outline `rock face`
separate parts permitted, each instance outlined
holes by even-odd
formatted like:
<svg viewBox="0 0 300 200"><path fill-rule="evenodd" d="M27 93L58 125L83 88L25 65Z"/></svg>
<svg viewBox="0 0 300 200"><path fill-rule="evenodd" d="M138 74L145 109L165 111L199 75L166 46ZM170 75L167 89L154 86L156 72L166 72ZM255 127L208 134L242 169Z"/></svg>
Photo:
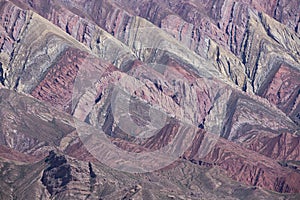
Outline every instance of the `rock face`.
<svg viewBox="0 0 300 200"><path fill-rule="evenodd" d="M72 179L71 171L71 167L67 162L66 158L63 156L57 156L52 150L49 155L46 159L45 162L50 164L50 165L47 169L43 171L43 175L41 180L43 184L44 185L45 185L48 191L51 195L54 195L62 191L56 190L56 188L64 188Z"/></svg>
<svg viewBox="0 0 300 200"><path fill-rule="evenodd" d="M1 161L0 170L1 180L0 184L1 190L0 194L3 199L12 197L18 199L83 199L87 198L96 199L117 199L121 198L164 199L169 197L197 199L202 198L207 199L226 198L224 199L257 198L265 199L276 198L284 195L274 193L238 183L225 177L232 174L232 170L239 169L232 166L231 161L223 160L222 157L228 157L234 160L247 153L255 153L248 150L244 153L237 151L235 155L225 154L226 151L232 152L232 147L240 149L239 145L229 143L225 140L219 141L214 151L206 157L210 162L202 160L196 163L197 155L192 152L193 159L188 160L184 159L178 161L164 169L154 172L139 174L130 174L114 170L102 164L93 158L81 144L77 134L70 128L72 123L71 116L50 108L46 105L32 98L1 88L2 105L14 102L13 106L1 105L14 110L7 109L5 116L9 116L14 122L6 123L6 129L1 129L1 137L8 135L12 138L9 127L13 124L19 125L20 121L29 127L21 129L15 136L15 140L23 144L34 138L38 144L25 150L20 149L17 145L13 146L1 141ZM278 173L279 177L287 172L294 176L276 179L275 186L283 192L293 192L293 185L298 176L288 166L292 166L291 163L279 165L261 155L265 162L262 168L267 171L259 173L264 174L257 182L257 186L261 186L261 182L273 181L273 177L269 177L269 172L272 176ZM244 168L250 173L259 171L259 167L255 168ZM229 166L227 172L220 170L219 166ZM14 116L8 113L13 113L17 110L18 114ZM297 195L287 195L296 199ZM199 144L196 139L193 147ZM245 175L236 180L242 181ZM48 139L52 136L56 139ZM253 162L247 159L247 163ZM56 134L63 134L58 137ZM182 188L182 184L187 185ZM5 152L10 154L6 156ZM61 133L56 130L61 130Z"/></svg>
<svg viewBox="0 0 300 200"><path fill-rule="evenodd" d="M299 198L300 186L300 125L300 70L299 1L237 1L225 0L215 1L197 0L183 1L179 0L169 1L83 1L0 0L0 149L1 199L150 199L251 199ZM107 159L112 163L128 163L131 155L138 158L161 150L177 156L165 168L143 174L129 174L105 167ZM107 140L117 148L118 156L112 157L113 147L102 148L103 137L92 131L99 127ZM146 169L161 162L150 160L144 160L132 167ZM158 154L157 158L164 160L164 155ZM130 157L122 158L125 151ZM82 130L88 130L88 134L82 134ZM100 151L102 158L96 157Z"/></svg>
<svg viewBox="0 0 300 200"><path fill-rule="evenodd" d="M299 77L300 76L299 71L294 69L290 67L285 64L279 64L279 67L270 83L265 85L265 89L261 88L261 96L265 98L270 102L274 104L291 118L295 123L299 125L299 102L299 95L300 87L299 89L300 84Z"/></svg>

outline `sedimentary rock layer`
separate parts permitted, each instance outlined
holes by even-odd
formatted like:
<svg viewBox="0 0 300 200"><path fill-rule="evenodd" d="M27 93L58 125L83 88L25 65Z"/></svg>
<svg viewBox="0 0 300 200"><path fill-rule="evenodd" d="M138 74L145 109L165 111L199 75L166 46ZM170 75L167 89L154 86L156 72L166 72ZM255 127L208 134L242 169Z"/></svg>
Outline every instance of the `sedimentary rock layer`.
<svg viewBox="0 0 300 200"><path fill-rule="evenodd" d="M17 198L71 198L80 190L80 198L130 199L131 197L151 199L180 198L223 198L240 198L239 189L250 195L267 198L276 198L280 196L263 190L271 190L281 193L299 193L299 154L300 70L299 3L295 1L157 1L39 1L14 0L0 2L0 85L8 89L0 89L1 119L0 154L3 180L0 186L11 192L3 192L3 198L10 196ZM106 168L95 157L86 145L97 141L93 134L87 141L79 137L78 119L87 130L97 127L104 131L109 141L124 152L141 153L150 152L167 147L179 134L184 142L172 150L184 149L182 158L165 169L143 175L129 175ZM21 174L24 167L27 171L25 181L9 177L6 165L11 167L11 173ZM143 138L141 132L154 127L158 130L155 134ZM173 176L184 182L184 176L193 183L183 187ZM240 186L224 176L247 185ZM152 163L148 161L142 164L145 168ZM107 148L103 153L108 157L110 153ZM192 132L196 135L191 139L187 136ZM36 168L36 175L28 171ZM137 178L143 178L142 187ZM130 180L130 185L126 185L125 180ZM23 186L30 182L29 189ZM106 175L110 181L104 181ZM164 182L168 187L161 187ZM18 94L23 93L32 97ZM30 194L31 189L36 192ZM161 178L170 175L167 179ZM213 194L212 189L218 193Z"/></svg>

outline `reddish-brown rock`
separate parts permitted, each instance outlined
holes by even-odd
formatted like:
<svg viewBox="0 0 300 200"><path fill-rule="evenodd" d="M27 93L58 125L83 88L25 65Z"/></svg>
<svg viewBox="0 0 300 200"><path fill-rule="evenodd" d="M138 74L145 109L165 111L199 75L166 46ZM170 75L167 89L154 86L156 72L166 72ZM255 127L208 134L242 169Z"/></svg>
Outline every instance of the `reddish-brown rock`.
<svg viewBox="0 0 300 200"><path fill-rule="evenodd" d="M284 64L281 64L278 69L274 76L271 80L265 87L265 91L261 91L261 95L267 99L273 104L274 104L280 109L292 118L296 123L300 124L300 98L299 94L300 90L300 73L299 71L288 66Z"/></svg>
<svg viewBox="0 0 300 200"><path fill-rule="evenodd" d="M299 65L299 4L296 0L288 1L203 1L159 1L68 1L14 0L0 2L0 83L5 87L30 94L34 97L74 116L90 125L102 128L114 145L125 151L143 153L160 149L168 145L178 133L180 122L190 124L198 135L190 141L191 147L184 154L186 167L179 166L181 184L185 178L185 169L192 178L187 180L197 179L191 170L219 170L220 185L213 177L211 187L217 190L223 184L222 173L239 182L265 190L271 190L282 193L299 193L300 184L299 169L300 148L299 141L300 78ZM92 155L74 130L77 124L72 122L74 117L55 111L42 103L6 90L1 90L0 156L5 159L33 162L44 157L53 149L61 151L64 162L62 166L53 167L52 171L44 166L52 163L38 163L28 167L37 168L44 181L32 181L39 192L35 197L72 198L71 194L78 192L85 197L89 195L96 199L102 197L94 190L101 181L95 179L92 165L99 164L97 175L104 169ZM149 112L153 108L167 114L164 126L154 136L147 138L136 138L134 133L151 123ZM104 195L109 199L140 197L147 199L156 198L153 192L140 194L140 187L130 186L129 191L123 192L117 186L117 192ZM126 93L131 102L127 109L126 99L116 108L115 88ZM194 184L188 192L187 198L199 199L204 192ZM202 151L205 146L206 137L216 136L215 142L204 156ZM126 123L121 125L122 118L116 114L124 113L136 126ZM175 196L180 194L176 181L170 181L175 188ZM165 168L167 174L174 169L175 164ZM149 184L155 188L163 181L158 178L158 185ZM158 177L166 172L158 170ZM61 176L68 178L65 185ZM229 194L236 197L233 188ZM201 177L200 182L209 182ZM47 190L41 188L39 184L43 184ZM211 199L221 197L211 195ZM44 18L32 12L40 13ZM255 190L261 195L262 190ZM146 161L143 165L152 164Z"/></svg>

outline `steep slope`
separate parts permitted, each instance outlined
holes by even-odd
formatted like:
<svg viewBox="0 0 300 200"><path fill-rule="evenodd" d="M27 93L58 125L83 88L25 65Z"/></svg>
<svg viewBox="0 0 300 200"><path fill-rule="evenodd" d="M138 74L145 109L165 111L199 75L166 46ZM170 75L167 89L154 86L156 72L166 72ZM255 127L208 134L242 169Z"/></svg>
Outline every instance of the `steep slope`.
<svg viewBox="0 0 300 200"><path fill-rule="evenodd" d="M175 191L170 197L182 194L195 199L207 194L206 198L239 197L235 189L229 191L224 175L242 183L253 186L253 190L245 192L247 198L264 193L266 189L282 193L299 193L300 184L299 165L299 93L300 89L299 54L299 38L297 24L284 13L293 3L268 7L256 1L251 3L226 1L205 2L203 7L192 1L159 2L125 1L120 2L90 1L84 5L82 1L51 1L46 4L42 1L1 1L0 36L0 79L2 86L21 93L26 93L44 102L47 106L39 102L6 90L1 90L1 114L3 118L1 125L1 157L12 161L14 167L17 161L28 163L23 168L32 168L29 163L36 162L43 185L35 178L36 196L43 198L72 198L71 194L81 191L81 198L101 198L99 186L94 186L95 178L90 166L99 165L97 171L105 169L98 161L122 171L123 163L125 167L128 157L113 157L112 148L103 142L103 136L123 153L136 156L134 170L153 171L152 166L168 165L182 156L180 162L152 173L160 176L166 173L183 181L177 172L187 170L188 177L193 181L195 175L220 171L215 177L221 176L220 183L212 180L212 185L203 188L195 186L192 193L177 180L171 180L168 184L177 186L173 189L153 190L140 194L140 187L135 184L126 189L115 182L115 192L108 193L106 199L144 195L154 199L166 197L171 190ZM144 159L148 154L165 151L174 153L170 163L158 156L162 163ZM232 6L232 16L222 14L222 9L228 10ZM82 184L69 177L78 177L84 173ZM42 160L53 149L63 154L50 153L45 164ZM124 185L129 174L112 171L126 177L120 181ZM13 187L25 188L16 179ZM50 105L75 117L53 110ZM211 188L221 190L216 196L212 193ZM262 197L272 198L273 193L267 192ZM161 185L164 180L159 178L156 184ZM13 194L23 198L21 193L17 191ZM57 159L62 166L54 166ZM231 187L240 188L233 181ZM283 14L279 20L278 8ZM270 17L288 24L283 25ZM106 134L99 135L99 129ZM147 179L147 175L131 175L141 176ZM92 181L91 190L87 187ZM117 183L118 178L111 178Z"/></svg>
<svg viewBox="0 0 300 200"><path fill-rule="evenodd" d="M281 195L260 190L254 187L245 186L226 178L224 172L215 167L200 166L183 160L179 161L168 167L158 171L141 174L130 174L114 170L105 166L91 156L80 143L79 136L75 133L71 116L50 108L41 102L27 96L21 95L6 89L1 89L1 103L1 107L6 107L5 113L1 112L1 117L6 116L12 117L15 112L14 121L6 122L6 128L1 130L1 138L6 137L5 141L0 141L5 148L10 148L12 154L6 156L1 153L0 177L1 198L32 199L110 199L131 198L154 199L182 199L186 198L193 199L214 199L218 198L231 199L238 199L242 196L249 199L261 198L266 199L279 197L298 198L294 195ZM38 145L20 148L20 144L25 144L33 138ZM13 124L20 128L16 131L14 137L9 129ZM13 102L12 107L6 105ZM9 140L14 143L5 142ZM75 151L73 145L77 146ZM23 123L23 126L18 123Z"/></svg>
<svg viewBox="0 0 300 200"><path fill-rule="evenodd" d="M219 1L211 2L183 2L179 1L165 2L153 1L149 2L137 1L107 1L83 3L83 1L76 1L71 4L66 1L60 2L75 13L79 13L84 19L77 16L76 20L72 14L65 20L60 17L61 13L69 12L62 6L54 3L40 14L47 18L78 39L83 38L90 38L85 43L91 47L94 40L93 22L126 44L132 46L128 43L132 30L136 32L136 14L147 19L180 41L182 45L194 51L210 61L217 70L244 91L253 92L265 98L262 94L265 87L273 78L278 69L278 63L283 63L293 70L299 71L299 35L293 31L298 31L299 13L300 6L298 1L277 2L273 1L270 3L254 1L248 2ZM298 111L297 95L289 104L295 108L287 113L298 124ZM38 3L30 5L38 12L41 10ZM144 53L138 51L137 57L144 60ZM146 45L146 40L142 40L148 48L158 48L152 45ZM275 19L287 25L286 27L275 21ZM147 25L147 30L152 29L152 25ZM86 27L84 32L77 31L83 29L79 27ZM59 6L60 10L51 8ZM80 32L83 37L78 38ZM295 81L294 85L300 85ZM272 20L269 16L276 18ZM232 53L225 50L229 49Z"/></svg>

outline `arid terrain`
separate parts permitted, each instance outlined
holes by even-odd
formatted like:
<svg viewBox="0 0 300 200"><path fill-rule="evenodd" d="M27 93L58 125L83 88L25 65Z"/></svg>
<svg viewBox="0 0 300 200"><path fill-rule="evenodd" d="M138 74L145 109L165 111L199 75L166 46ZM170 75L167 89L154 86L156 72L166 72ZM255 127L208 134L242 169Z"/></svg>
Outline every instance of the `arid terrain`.
<svg viewBox="0 0 300 200"><path fill-rule="evenodd" d="M124 0L0 0L0 200L53 199L60 200L73 199L120 199L124 200L187 199L300 199L300 0L292 0Z"/></svg>

